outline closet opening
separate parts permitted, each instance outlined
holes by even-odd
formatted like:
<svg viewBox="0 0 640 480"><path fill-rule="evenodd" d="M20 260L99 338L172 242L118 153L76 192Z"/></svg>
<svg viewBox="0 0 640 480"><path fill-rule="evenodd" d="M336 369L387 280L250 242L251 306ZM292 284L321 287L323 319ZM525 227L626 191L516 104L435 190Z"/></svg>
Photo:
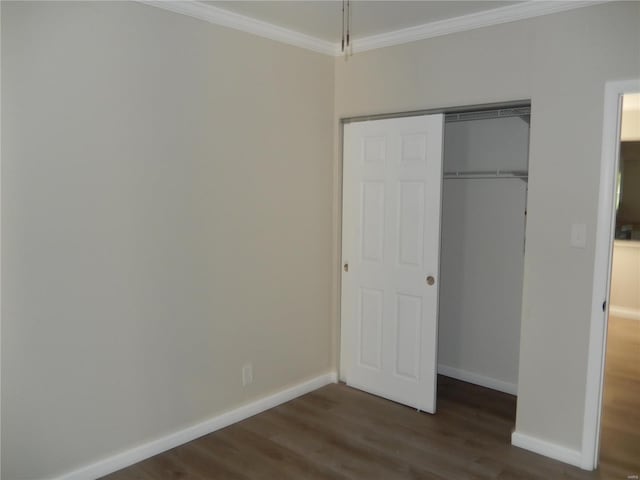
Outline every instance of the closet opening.
<svg viewBox="0 0 640 480"><path fill-rule="evenodd" d="M453 395L479 398L478 391L497 395L512 422L515 417L515 396L517 392L527 193L530 107L528 101L367 116L343 119L342 272L340 378L350 386L435 414L437 399Z"/></svg>
<svg viewBox="0 0 640 480"><path fill-rule="evenodd" d="M516 107L445 114L444 132L438 332L438 404L443 405L449 400L469 399L477 409L499 404L506 421L514 422L517 391L526 222L530 112L530 105ZM479 389L469 383L492 390Z"/></svg>

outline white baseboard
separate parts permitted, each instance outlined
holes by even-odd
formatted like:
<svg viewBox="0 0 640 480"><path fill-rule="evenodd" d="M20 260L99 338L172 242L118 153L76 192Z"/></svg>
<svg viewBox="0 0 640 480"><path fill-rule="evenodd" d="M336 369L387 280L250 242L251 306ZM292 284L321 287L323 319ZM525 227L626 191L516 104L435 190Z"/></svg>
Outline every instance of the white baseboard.
<svg viewBox="0 0 640 480"><path fill-rule="evenodd" d="M337 382L337 372L330 372L314 378L224 413L194 425L99 461L85 466L56 478L53 480L92 480L99 477L104 476L158 454L235 423L274 407L310 392L328 384Z"/></svg>
<svg viewBox="0 0 640 480"><path fill-rule="evenodd" d="M475 373L441 364L438 364L438 373L450 377L478 385L496 390L513 395L517 395L517 384L507 382L488 377Z"/></svg>
<svg viewBox="0 0 640 480"><path fill-rule="evenodd" d="M582 455L580 451L572 449L549 442L518 432L512 432L512 445L568 464L582 468Z"/></svg>
<svg viewBox="0 0 640 480"><path fill-rule="evenodd" d="M640 320L640 310L612 305L611 305L609 309L609 314L612 316L619 317L627 319Z"/></svg>

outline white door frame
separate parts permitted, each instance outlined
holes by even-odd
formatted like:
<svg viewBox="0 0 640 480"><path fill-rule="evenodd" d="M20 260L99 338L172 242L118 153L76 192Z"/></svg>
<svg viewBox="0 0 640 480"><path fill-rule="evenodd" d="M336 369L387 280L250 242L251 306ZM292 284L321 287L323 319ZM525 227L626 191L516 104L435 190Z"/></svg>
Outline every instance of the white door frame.
<svg viewBox="0 0 640 480"><path fill-rule="evenodd" d="M604 381L604 366L606 347L609 299L615 218L615 196L618 164L620 137L621 99L623 94L640 92L640 79L618 81L608 81L605 86L602 149L598 209L595 244L594 273L585 398L585 405L583 425L581 468L589 470L595 469L598 464L602 404ZM603 310L603 302L607 303Z"/></svg>
<svg viewBox="0 0 640 480"><path fill-rule="evenodd" d="M0 346L2 342L2 331L1 302L2 296L1 279L0 275ZM0 479L1 477L1 464L2 452L1 439L0 441ZM0 123L0 146L1 148L2 140L2 134L1 121ZM1 241L2 237L1 230L1 214L0 217L0 252L1 250ZM1 373L2 369L0 360L0 400L1 398ZM1 410L1 399L0 401L0 431L2 430L1 425L1 417L2 419ZM2 9L2 5L0 0L0 25L1 23ZM2 163L1 152L0 155L0 173L2 170ZM0 174L0 197L1 199L1 172ZM2 100L0 94L0 112L1 110ZM1 259L1 253L0 256L0 271L2 262ZM1 67L0 68L0 79L2 78ZM1 79L0 81L0 93L1 91ZM0 211L1 213L1 201L0 199ZM0 359L1 357L1 346L0 348ZM0 65L2 63L0 57ZM0 148L0 153L2 149ZM0 49L1 52L1 46Z"/></svg>

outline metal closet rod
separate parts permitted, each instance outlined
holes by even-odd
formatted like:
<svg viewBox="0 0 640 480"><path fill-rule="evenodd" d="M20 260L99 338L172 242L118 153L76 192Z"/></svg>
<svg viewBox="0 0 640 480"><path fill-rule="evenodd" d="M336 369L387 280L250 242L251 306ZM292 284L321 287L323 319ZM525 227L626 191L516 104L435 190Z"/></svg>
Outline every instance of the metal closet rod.
<svg viewBox="0 0 640 480"><path fill-rule="evenodd" d="M456 114L464 114L469 119L476 114L488 114L485 112L501 110L503 111L501 116L511 116L507 114L510 112L516 116L525 116L530 114L530 109L531 101L522 99L510 102L499 102L487 104L471 105L458 107L425 109L409 111L357 116L341 118L341 123L346 124L356 122L415 116L419 116L440 113L445 114L445 122L448 115L449 117L448 123L454 120Z"/></svg>
<svg viewBox="0 0 640 480"><path fill-rule="evenodd" d="M445 123L461 122L475 120L495 119L499 118L520 117L528 121L531 111L530 106L525 107L507 108L454 113L449 113L445 115Z"/></svg>
<svg viewBox="0 0 640 480"><path fill-rule="evenodd" d="M528 179L528 171L506 171L496 170L495 172L491 171L492 172L446 172L442 175L444 179L484 179L507 178L516 178L525 180Z"/></svg>

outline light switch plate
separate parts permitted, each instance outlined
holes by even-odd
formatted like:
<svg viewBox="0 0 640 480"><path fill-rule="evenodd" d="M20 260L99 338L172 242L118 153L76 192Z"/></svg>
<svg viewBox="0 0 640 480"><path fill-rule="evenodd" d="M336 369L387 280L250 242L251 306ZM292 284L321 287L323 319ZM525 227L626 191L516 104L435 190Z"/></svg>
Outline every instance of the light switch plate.
<svg viewBox="0 0 640 480"><path fill-rule="evenodd" d="M571 239L570 243L571 247L578 248L586 248L586 224L572 224L571 229Z"/></svg>

